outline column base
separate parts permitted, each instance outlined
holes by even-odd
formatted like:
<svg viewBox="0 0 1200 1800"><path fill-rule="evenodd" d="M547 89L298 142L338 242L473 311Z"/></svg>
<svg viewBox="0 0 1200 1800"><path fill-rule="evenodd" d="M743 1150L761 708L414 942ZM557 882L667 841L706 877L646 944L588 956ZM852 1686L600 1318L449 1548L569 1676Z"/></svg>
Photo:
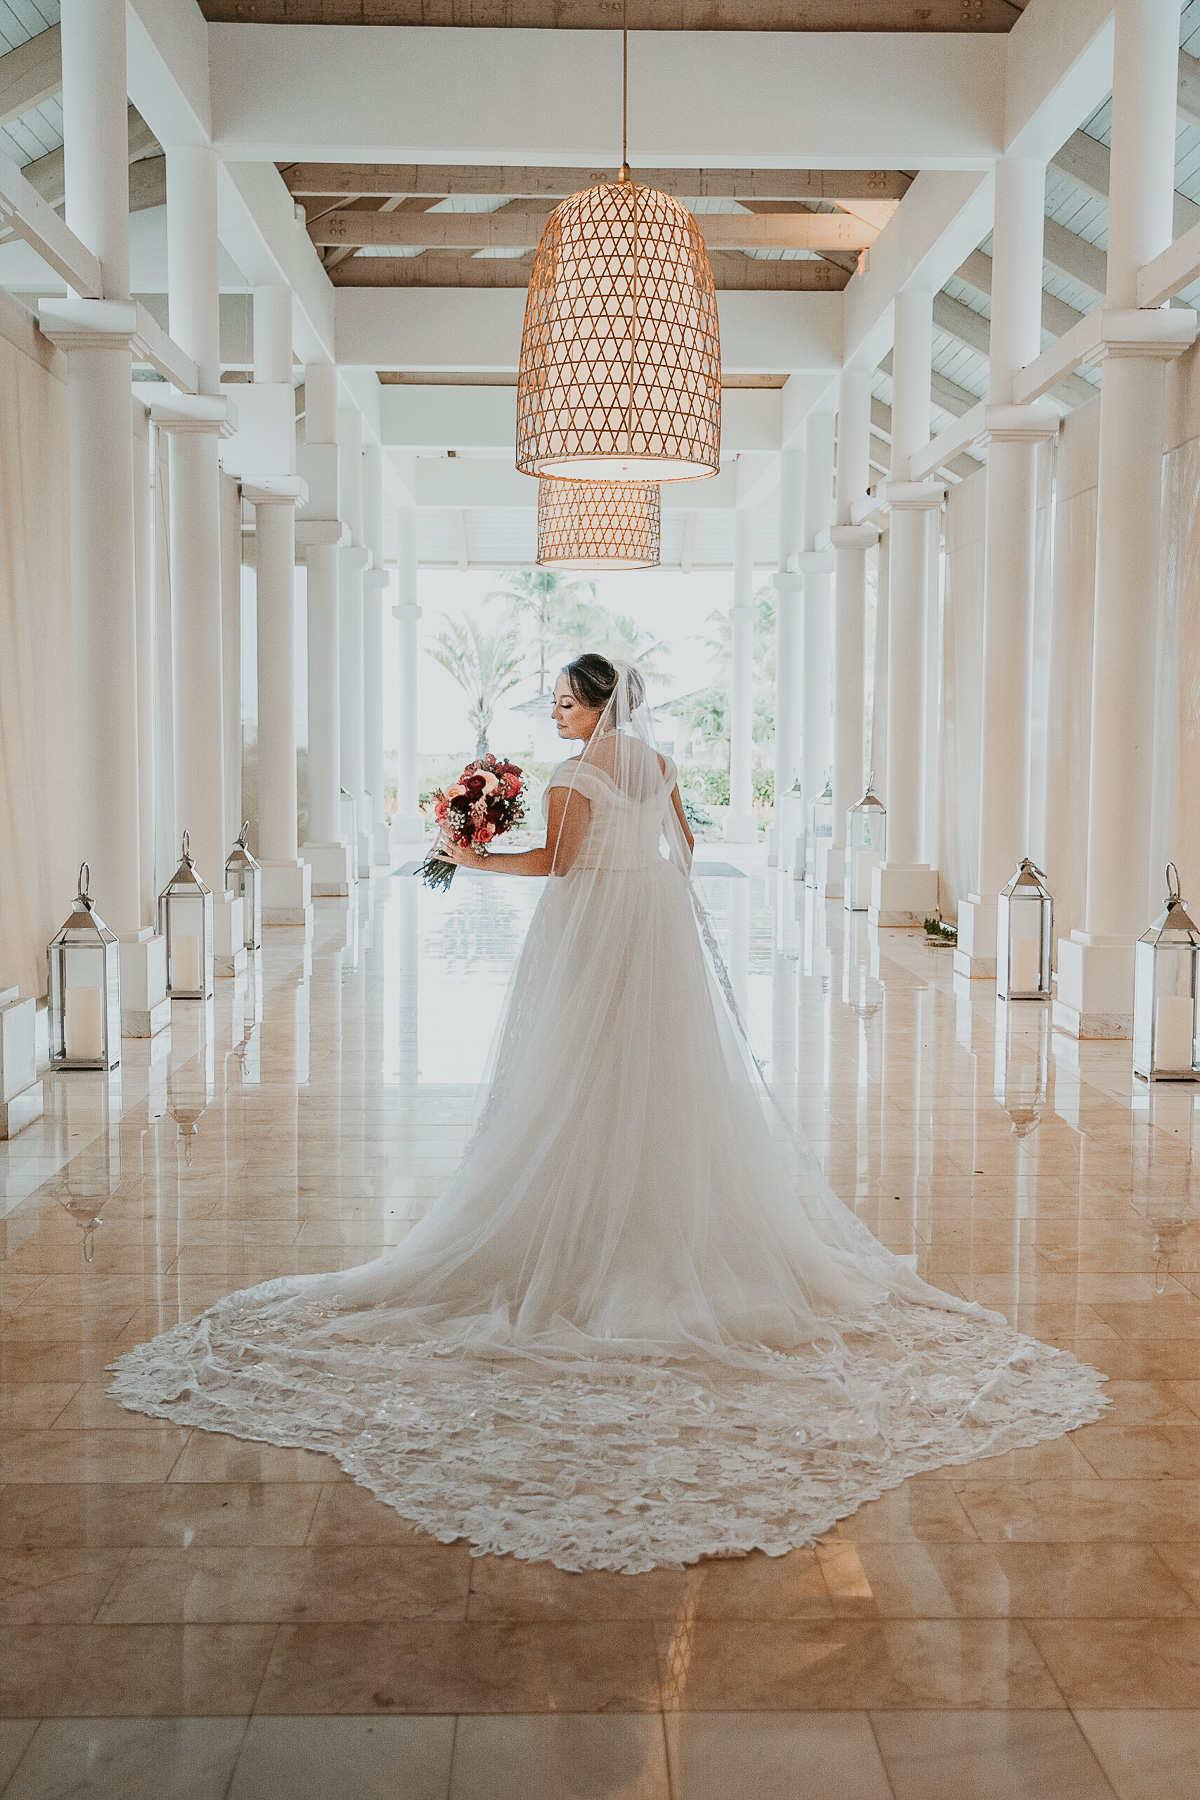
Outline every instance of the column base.
<svg viewBox="0 0 1200 1800"><path fill-rule="evenodd" d="M391 841L398 846L408 846L423 845L426 839L425 818L421 811L410 814L395 814L391 826Z"/></svg>
<svg viewBox="0 0 1200 1800"><path fill-rule="evenodd" d="M390 868L392 859L391 854L392 833L390 826L378 824L374 827L373 836L374 864L378 867Z"/></svg>
<svg viewBox="0 0 1200 1800"><path fill-rule="evenodd" d="M817 839L815 846L813 888L823 898L843 898L844 887L845 845L828 839Z"/></svg>
<svg viewBox="0 0 1200 1800"><path fill-rule="evenodd" d="M922 928L925 919L936 913L938 901L938 872L929 865L904 865L886 863L877 865L872 871L872 898L868 913L869 922L879 928L911 929Z"/></svg>
<svg viewBox="0 0 1200 1800"><path fill-rule="evenodd" d="M358 874L360 878L369 877L373 867L373 844L371 834L360 829L357 839Z"/></svg>
<svg viewBox="0 0 1200 1800"><path fill-rule="evenodd" d="M226 898L214 895L213 925L214 975L220 978L233 978L243 973L248 965L248 953L245 947L245 906L242 897Z"/></svg>
<svg viewBox="0 0 1200 1800"><path fill-rule="evenodd" d="M148 927L135 934L121 935L119 949L122 1011L122 1036L133 1038L152 1038L171 1024L171 1004L166 987L166 939Z"/></svg>
<svg viewBox="0 0 1200 1800"><path fill-rule="evenodd" d="M37 1009L34 999L20 1000L18 988L0 989L0 1141L10 1138L44 1115L43 1084L37 1077Z"/></svg>
<svg viewBox="0 0 1200 1800"><path fill-rule="evenodd" d="M1095 937L1083 932L1072 932L1070 938L1059 938L1057 989L1052 1011L1053 1026L1073 1038L1123 1039L1133 1037L1134 940Z"/></svg>
<svg viewBox="0 0 1200 1800"><path fill-rule="evenodd" d="M767 861L769 867L777 867L779 860L778 852L779 836L779 831L777 826L773 824L767 828Z"/></svg>
<svg viewBox="0 0 1200 1800"><path fill-rule="evenodd" d="M313 897L347 897L352 890L356 880L350 848L342 842L328 843L306 842L303 847L304 858L311 871L311 893Z"/></svg>
<svg viewBox="0 0 1200 1800"><path fill-rule="evenodd" d="M298 860L294 862L263 862L263 925L308 926L312 920L312 905L311 870L308 863Z"/></svg>
<svg viewBox="0 0 1200 1800"><path fill-rule="evenodd" d="M758 833L757 823L753 813L736 814L731 811L727 813L724 823L723 839L727 842L736 843L751 843L756 841Z"/></svg>
<svg viewBox="0 0 1200 1800"><path fill-rule="evenodd" d="M995 979L996 973L998 905L996 899L986 900L977 895L969 895L959 906L957 944L953 954L955 973L973 979Z"/></svg>

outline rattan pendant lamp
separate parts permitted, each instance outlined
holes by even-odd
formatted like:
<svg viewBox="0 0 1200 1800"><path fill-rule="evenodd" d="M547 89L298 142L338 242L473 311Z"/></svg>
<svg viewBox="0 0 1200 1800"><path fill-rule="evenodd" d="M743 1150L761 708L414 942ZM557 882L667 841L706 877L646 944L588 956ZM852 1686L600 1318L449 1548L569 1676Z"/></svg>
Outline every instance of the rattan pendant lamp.
<svg viewBox="0 0 1200 1800"><path fill-rule="evenodd" d="M567 480L544 477L539 482L538 509L538 565L570 570L603 569L637 570L657 567L660 559L660 487L656 484Z"/></svg>
<svg viewBox="0 0 1200 1800"><path fill-rule="evenodd" d="M675 197L632 181L627 160L628 33L626 0L623 12L623 157L618 179L574 194L561 203L548 221L536 253L528 293L518 375L516 464L524 473L576 480L655 483L709 476L719 469L720 411L720 349L714 281L702 235L688 210Z"/></svg>

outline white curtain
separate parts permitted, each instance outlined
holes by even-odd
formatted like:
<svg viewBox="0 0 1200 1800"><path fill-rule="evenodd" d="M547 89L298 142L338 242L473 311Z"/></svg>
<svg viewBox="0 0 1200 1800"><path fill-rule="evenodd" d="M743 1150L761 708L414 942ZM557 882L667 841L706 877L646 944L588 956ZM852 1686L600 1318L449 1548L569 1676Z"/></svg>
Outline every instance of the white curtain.
<svg viewBox="0 0 1200 1800"><path fill-rule="evenodd" d="M24 997L43 995L46 981L45 945L66 917L74 891L75 803L71 612L67 479L67 401L64 357L39 335L29 312L0 292L0 795L0 988L16 984Z"/></svg>

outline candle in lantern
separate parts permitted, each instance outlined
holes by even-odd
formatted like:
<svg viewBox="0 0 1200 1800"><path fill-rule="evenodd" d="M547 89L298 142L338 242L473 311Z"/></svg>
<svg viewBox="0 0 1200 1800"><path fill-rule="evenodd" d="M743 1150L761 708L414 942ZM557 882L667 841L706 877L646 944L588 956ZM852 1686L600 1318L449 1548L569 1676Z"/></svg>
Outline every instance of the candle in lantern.
<svg viewBox="0 0 1200 1800"><path fill-rule="evenodd" d="M67 986L65 998L65 1053L69 1061L99 1060L103 1058L103 1042L102 991L99 987L87 985Z"/></svg>
<svg viewBox="0 0 1200 1800"><path fill-rule="evenodd" d="M1156 1070L1173 1071L1191 1070L1193 1064L1194 1001L1190 995L1162 995L1157 998L1155 1008L1154 1047L1154 1062Z"/></svg>
<svg viewBox="0 0 1200 1800"><path fill-rule="evenodd" d="M1037 936L1013 936L1010 947L1010 970L1009 993L1035 993L1039 991L1040 962L1040 941Z"/></svg>
<svg viewBox="0 0 1200 1800"><path fill-rule="evenodd" d="M202 988L200 950L201 940L197 934L173 933L171 937L171 955L170 984L173 989L198 991Z"/></svg>
<svg viewBox="0 0 1200 1800"><path fill-rule="evenodd" d="M860 902L865 901L869 906L872 898L872 870L880 861L880 855L873 850L860 850L857 856L857 866L855 890L855 898Z"/></svg>

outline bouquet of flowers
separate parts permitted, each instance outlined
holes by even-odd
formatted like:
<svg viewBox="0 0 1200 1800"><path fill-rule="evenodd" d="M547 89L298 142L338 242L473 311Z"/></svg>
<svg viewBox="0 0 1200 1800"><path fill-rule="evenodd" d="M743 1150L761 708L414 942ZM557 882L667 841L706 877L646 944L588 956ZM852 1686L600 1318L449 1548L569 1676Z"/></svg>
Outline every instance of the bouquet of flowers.
<svg viewBox="0 0 1200 1800"><path fill-rule="evenodd" d="M508 761L499 761L491 753L467 765L458 780L445 791L437 790L433 797L433 814L437 823L452 842L484 851L495 838L519 825L524 817L524 783L520 767ZM436 846L423 861L420 872L425 885L443 890L450 886L457 864L438 856Z"/></svg>

